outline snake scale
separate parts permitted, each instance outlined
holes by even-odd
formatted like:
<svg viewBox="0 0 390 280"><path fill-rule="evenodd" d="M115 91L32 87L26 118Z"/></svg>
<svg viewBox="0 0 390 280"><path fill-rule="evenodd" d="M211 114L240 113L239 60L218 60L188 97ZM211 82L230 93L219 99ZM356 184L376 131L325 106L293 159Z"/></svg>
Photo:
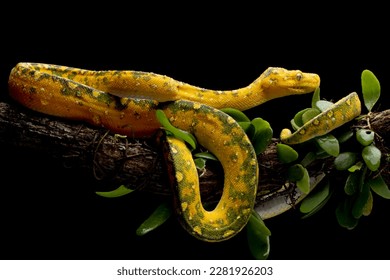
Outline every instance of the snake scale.
<svg viewBox="0 0 390 280"><path fill-rule="evenodd" d="M316 74L275 67L268 68L248 86L234 90L212 90L194 86L163 75L147 72L124 70L113 70L95 71L50 64L20 62L11 70L9 78L9 92L12 98L28 108L46 114L74 120L84 121L96 126L103 127L115 133L137 138L153 137L162 127L156 118L156 110L162 109L174 127L191 132L200 144L216 156L220 161L224 171L224 186L221 198L215 209L208 211L203 208L200 195L198 175L191 152L181 140L168 136L167 140L173 176L173 184L175 208L181 223L188 232L199 239L210 242L226 240L237 234L246 225L254 205L258 182L258 164L256 155L249 139L238 123L219 109L229 107L243 111L255 107L273 99L296 94L312 93L320 84L320 77ZM291 136L294 142L304 141L315 136L317 132L311 133L310 127L305 127L305 133L287 135L283 133L286 143Z"/></svg>

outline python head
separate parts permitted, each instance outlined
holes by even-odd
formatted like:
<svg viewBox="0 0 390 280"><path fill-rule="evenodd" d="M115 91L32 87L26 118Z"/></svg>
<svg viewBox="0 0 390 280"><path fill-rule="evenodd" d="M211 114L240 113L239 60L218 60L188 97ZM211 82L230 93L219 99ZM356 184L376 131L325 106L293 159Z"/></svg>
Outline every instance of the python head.
<svg viewBox="0 0 390 280"><path fill-rule="evenodd" d="M263 94L265 99L269 100L290 95L304 94L312 92L320 85L320 79L319 75L312 73L306 73L299 70L288 70L283 68L277 67L270 67L265 70L257 80L260 82L260 87L262 88Z"/></svg>

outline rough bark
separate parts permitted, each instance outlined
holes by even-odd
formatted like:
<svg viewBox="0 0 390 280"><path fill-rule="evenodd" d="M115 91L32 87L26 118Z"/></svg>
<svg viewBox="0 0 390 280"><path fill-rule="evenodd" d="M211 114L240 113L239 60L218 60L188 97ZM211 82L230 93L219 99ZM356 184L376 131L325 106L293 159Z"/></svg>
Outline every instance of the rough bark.
<svg viewBox="0 0 390 280"><path fill-rule="evenodd" d="M67 165L77 168L84 168L93 173L97 180L109 181L118 185L125 184L132 188L136 188L162 195L170 195L170 190L166 185L166 173L163 166L161 154L152 139L133 139L112 134L102 128L91 127L86 124L57 118L40 114L16 105L5 103L0 103L0 142L3 147L17 147L48 154L63 161ZM279 189L285 182L282 175L286 170L286 166L280 163L277 158L275 147L279 140L275 138L264 153L259 156L260 178L259 183L260 187L258 197L261 198L263 190ZM365 119L350 124L354 127L366 127L370 125L372 129L378 133L377 143L384 156L389 154L388 146L390 135L390 109L372 114L369 122ZM209 163L206 170L200 178L202 198L213 200L220 195L222 189L223 173L217 164ZM309 172L313 174L323 171L329 172L331 168L331 162L325 160L311 166ZM389 180L389 167L385 158L382 173L387 181Z"/></svg>

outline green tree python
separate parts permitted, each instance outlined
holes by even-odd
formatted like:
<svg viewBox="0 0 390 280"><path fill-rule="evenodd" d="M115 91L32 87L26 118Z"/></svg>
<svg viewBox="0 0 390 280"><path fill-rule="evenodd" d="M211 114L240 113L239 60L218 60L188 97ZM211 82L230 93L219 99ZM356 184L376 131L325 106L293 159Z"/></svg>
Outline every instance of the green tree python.
<svg viewBox="0 0 390 280"><path fill-rule="evenodd" d="M224 186L221 198L215 209L208 211L204 209L201 201L197 169L192 158L191 152L181 140L171 137L166 137L170 154L171 168L174 175L174 193L175 207L182 225L192 235L202 240L212 242L225 240L234 236L246 225L254 206L258 182L258 164L256 155L250 141L243 130L235 120L218 109L229 107L244 111L279 97L313 92L320 85L320 77L316 74L274 67L268 68L255 80L247 86L234 90L210 90L184 83L163 75L148 72L120 70L95 71L56 65L36 63L19 63L10 71L9 82L9 92L12 98L28 108L42 113L74 120L84 121L96 126L103 127L115 133L137 138L152 137L162 127L156 118L156 110L161 108L175 127L188 131L194 135L198 142L218 158L224 170ZM340 109L346 108L339 106L332 111L333 116L327 115L331 125L323 126L316 121L306 125L300 132L283 134L283 141L294 143L302 142L332 128L335 122L339 125ZM350 117L340 119L345 123Z"/></svg>

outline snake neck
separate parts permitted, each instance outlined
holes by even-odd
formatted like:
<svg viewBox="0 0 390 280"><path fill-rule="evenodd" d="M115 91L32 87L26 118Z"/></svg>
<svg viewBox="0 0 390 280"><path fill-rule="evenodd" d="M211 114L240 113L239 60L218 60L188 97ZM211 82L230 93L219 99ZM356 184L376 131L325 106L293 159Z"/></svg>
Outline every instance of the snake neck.
<svg viewBox="0 0 390 280"><path fill-rule="evenodd" d="M298 70L287 70L283 68L270 67L248 86L233 90L213 90L197 87L184 83L180 83L177 87L177 95L184 99L200 102L216 108L225 108L229 107L244 111L262 104L268 101L278 98L291 95L304 94L312 92L320 85L320 77L316 74L308 73L304 73Z"/></svg>
<svg viewBox="0 0 390 280"><path fill-rule="evenodd" d="M194 86L184 83L183 83L177 87L178 92L178 96L182 99L189 100L205 104L215 108L225 108L230 107L235 108L239 110L245 110L249 108L254 107L264 102L262 94L257 95L257 101L251 100L251 96L255 91L251 85L246 87L234 90L212 90Z"/></svg>

